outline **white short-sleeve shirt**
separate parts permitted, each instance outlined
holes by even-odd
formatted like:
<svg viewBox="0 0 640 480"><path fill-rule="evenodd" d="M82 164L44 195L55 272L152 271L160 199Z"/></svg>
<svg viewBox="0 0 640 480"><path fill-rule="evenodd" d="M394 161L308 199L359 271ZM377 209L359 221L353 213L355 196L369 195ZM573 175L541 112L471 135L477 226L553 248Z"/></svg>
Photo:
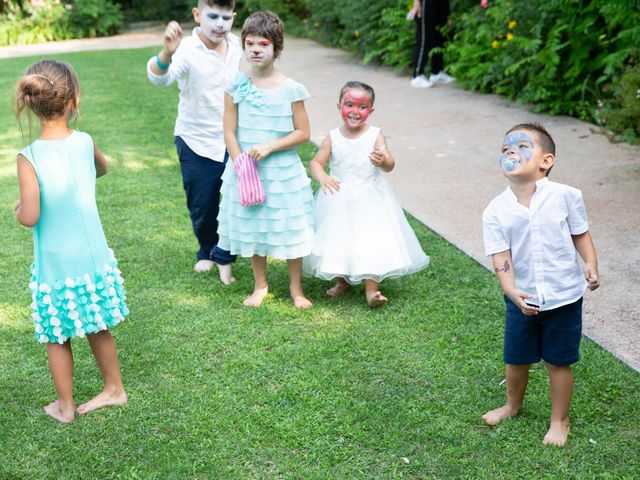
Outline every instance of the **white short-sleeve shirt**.
<svg viewBox="0 0 640 480"><path fill-rule="evenodd" d="M493 199L483 213L483 228L485 252L487 257L510 249L517 288L533 296L528 302L539 305L540 310L549 310L573 303L583 296L587 285L571 235L578 235L588 231L587 213L580 190L563 184L552 182L545 178L536 182L536 190L532 197L528 208L519 203L516 196L509 187L502 193Z"/></svg>
<svg viewBox="0 0 640 480"><path fill-rule="evenodd" d="M225 60L216 52L207 48L198 36L201 27L195 27L190 37L183 38L173 57L167 73L163 75L157 75L150 68L156 61L155 55L147 62L147 72L149 80L155 85L168 86L177 80L180 93L177 119L175 124L174 135L180 136L193 151L199 155L220 162L224 160L225 147L223 131L224 89L235 77L238 71L242 54L239 38L230 32L227 36L228 48Z"/></svg>

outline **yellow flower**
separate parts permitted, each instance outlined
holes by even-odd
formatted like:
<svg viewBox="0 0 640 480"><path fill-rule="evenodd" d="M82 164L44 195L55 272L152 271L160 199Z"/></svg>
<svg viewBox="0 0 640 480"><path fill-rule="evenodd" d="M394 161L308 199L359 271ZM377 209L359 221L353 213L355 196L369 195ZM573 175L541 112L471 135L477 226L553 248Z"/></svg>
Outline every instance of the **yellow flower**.
<svg viewBox="0 0 640 480"><path fill-rule="evenodd" d="M496 40L494 40L491 45L493 49L494 48L495 49L499 47L499 42Z"/></svg>
<svg viewBox="0 0 640 480"><path fill-rule="evenodd" d="M508 25L508 29L510 30L514 29L517 25L517 22L515 20L511 20Z"/></svg>
<svg viewBox="0 0 640 480"><path fill-rule="evenodd" d="M355 38L358 39L360 38L360 33L357 29L354 33Z"/></svg>
<svg viewBox="0 0 640 480"><path fill-rule="evenodd" d="M512 40L514 36L509 32L510 33L507 33L506 37L507 41L511 41Z"/></svg>

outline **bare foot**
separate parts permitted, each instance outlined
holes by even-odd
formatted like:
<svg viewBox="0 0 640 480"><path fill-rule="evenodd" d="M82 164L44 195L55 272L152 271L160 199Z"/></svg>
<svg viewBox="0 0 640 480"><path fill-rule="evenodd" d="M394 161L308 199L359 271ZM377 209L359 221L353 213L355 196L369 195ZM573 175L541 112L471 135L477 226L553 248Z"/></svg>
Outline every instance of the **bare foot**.
<svg viewBox="0 0 640 480"><path fill-rule="evenodd" d="M349 284L346 282L338 280L335 286L334 286L326 291L326 294L331 297L335 297L340 295L346 292L349 288Z"/></svg>
<svg viewBox="0 0 640 480"><path fill-rule="evenodd" d="M313 304L303 295L292 295L292 298L294 302L294 306L299 309L306 309L311 308Z"/></svg>
<svg viewBox="0 0 640 480"><path fill-rule="evenodd" d="M221 282L225 285L229 285L236 281L232 274L232 264L227 264L223 265L216 263L219 271L219 277Z"/></svg>
<svg viewBox="0 0 640 480"><path fill-rule="evenodd" d="M73 408L70 408L69 411L64 411L60 408L58 400L56 400L43 407L45 412L51 417L60 422L64 424L72 423L74 420L74 413Z"/></svg>
<svg viewBox="0 0 640 480"><path fill-rule="evenodd" d="M203 259L198 261L197 262L194 267L194 271L199 273L206 272L210 271L213 267L214 266L214 262L210 260Z"/></svg>
<svg viewBox="0 0 640 480"><path fill-rule="evenodd" d="M372 295L367 295L367 302L369 307L372 308L376 308L381 306L387 303L388 299L382 295L380 291L376 291L371 294Z"/></svg>
<svg viewBox="0 0 640 480"><path fill-rule="evenodd" d="M78 407L77 412L81 414L85 414L91 411L99 409L106 406L117 405L126 405L128 398L126 392L123 391L117 394L114 394L103 391L92 399Z"/></svg>
<svg viewBox="0 0 640 480"><path fill-rule="evenodd" d="M509 418L513 417L517 415L519 410L513 408L507 405L503 406L485 413L482 417L486 424L490 426L496 426L502 421Z"/></svg>
<svg viewBox="0 0 640 480"><path fill-rule="evenodd" d="M268 293L268 286L263 288L256 288L251 296L247 297L243 302L244 306L255 307L260 307L264 299Z"/></svg>
<svg viewBox="0 0 640 480"><path fill-rule="evenodd" d="M569 425L569 420L563 421L553 421L550 423L550 427L543 440L543 445L550 445L560 447L564 446L567 440L570 428Z"/></svg>

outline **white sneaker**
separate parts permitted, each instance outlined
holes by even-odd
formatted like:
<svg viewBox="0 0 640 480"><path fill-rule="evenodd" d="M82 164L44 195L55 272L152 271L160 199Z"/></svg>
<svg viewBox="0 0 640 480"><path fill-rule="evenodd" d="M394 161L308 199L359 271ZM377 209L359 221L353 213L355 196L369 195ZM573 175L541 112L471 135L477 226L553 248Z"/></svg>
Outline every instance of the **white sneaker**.
<svg viewBox="0 0 640 480"><path fill-rule="evenodd" d="M411 86L414 88L430 88L433 86L433 82L432 82L423 75L419 75L411 80Z"/></svg>
<svg viewBox="0 0 640 480"><path fill-rule="evenodd" d="M213 267L214 266L214 262L210 260L202 259L197 262L194 267L194 271L201 273L210 271Z"/></svg>
<svg viewBox="0 0 640 480"><path fill-rule="evenodd" d="M429 81L434 84L449 84L455 81L455 78L449 75L445 72L441 71L437 74L431 74L429 78Z"/></svg>

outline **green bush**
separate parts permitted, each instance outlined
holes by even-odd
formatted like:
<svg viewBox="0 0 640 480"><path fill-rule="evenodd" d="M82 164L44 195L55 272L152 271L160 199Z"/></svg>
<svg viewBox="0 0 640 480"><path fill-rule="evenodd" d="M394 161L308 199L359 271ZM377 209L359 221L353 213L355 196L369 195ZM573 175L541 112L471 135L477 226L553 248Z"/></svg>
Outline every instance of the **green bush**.
<svg viewBox="0 0 640 480"><path fill-rule="evenodd" d="M165 0L161 1L155 0L146 0L126 1L120 0L118 3L122 5L123 10L127 12L127 18L134 20L160 20L166 22L171 20L182 21L192 20L192 8L197 5L197 0Z"/></svg>
<svg viewBox="0 0 640 480"><path fill-rule="evenodd" d="M79 37L91 37L113 35L120 29L123 23L123 16L120 10L120 5L114 4L109 0L75 0L70 6L68 17L69 26L75 33Z"/></svg>
<svg viewBox="0 0 640 480"><path fill-rule="evenodd" d="M40 8L34 8L26 3L24 12L18 9L12 10L5 15L0 17L0 45L31 44L48 41L68 39L74 37L66 20L67 14L64 6L52 0L46 0Z"/></svg>
<svg viewBox="0 0 640 480"><path fill-rule="evenodd" d="M308 0L311 15L309 19L309 35L323 42L358 53L363 56L365 62L375 60L397 68L404 68L410 66L414 37L415 25L405 18L413 0L352 0L348 2L341 0Z"/></svg>
<svg viewBox="0 0 640 480"><path fill-rule="evenodd" d="M624 2L569 0L517 2L506 0L494 0L486 11L477 6L453 16L453 40L445 47L445 56L449 70L463 86L480 91L503 94L520 101L534 104L534 109L555 114L567 114L586 120L602 123L604 116L598 114L598 106L611 98L625 70L637 53L640 42L640 3Z"/></svg>
<svg viewBox="0 0 640 480"><path fill-rule="evenodd" d="M309 16L309 0L236 0L236 7L237 17L235 21L235 26L240 29L247 16L256 11L261 10L270 10L278 14L285 24L285 31L289 34L304 36L306 27L306 20Z"/></svg>

